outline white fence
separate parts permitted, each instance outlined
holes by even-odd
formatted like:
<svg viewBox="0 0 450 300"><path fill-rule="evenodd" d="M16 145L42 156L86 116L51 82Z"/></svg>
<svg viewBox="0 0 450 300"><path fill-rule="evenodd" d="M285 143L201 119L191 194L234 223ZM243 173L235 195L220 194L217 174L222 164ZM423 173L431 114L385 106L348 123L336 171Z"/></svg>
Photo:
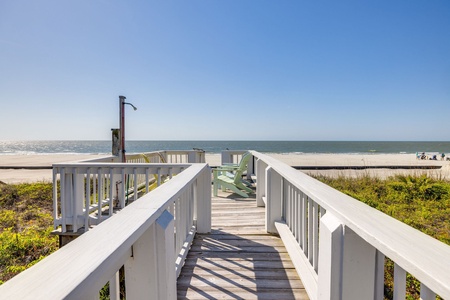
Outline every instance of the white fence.
<svg viewBox="0 0 450 300"><path fill-rule="evenodd" d="M31 268L23 272L0 286L0 299L98 299L100 290L109 281L111 299L119 299L119 270L123 265L125 272L125 281L126 299L176 299L176 279L183 264L195 232L206 233L211 230L211 171L207 164L195 164L188 167L172 179L123 209L112 218L104 221L93 230L85 233L75 240L49 256ZM140 169L138 165L130 164L130 170ZM119 166L119 170L126 168Z"/></svg>
<svg viewBox="0 0 450 300"><path fill-rule="evenodd" d="M201 150L168 150L166 151L157 151L141 153L134 153L126 155L126 159L127 163L136 163L140 162L155 163L205 163L205 152ZM120 162L120 158L117 156L110 156L91 160L87 162Z"/></svg>
<svg viewBox="0 0 450 300"><path fill-rule="evenodd" d="M405 299L407 272L421 282L421 300L435 299L437 294L445 299L450 299L450 247L372 208L357 200L345 195L269 156L251 150L256 162L257 192L257 206L266 206L266 228L268 232L278 233L283 241L311 299L383 299L384 270L385 256L395 262L394 281L394 299Z"/></svg>
<svg viewBox="0 0 450 300"><path fill-rule="evenodd" d="M97 225L111 216L118 210L124 208L127 204L132 202L188 167L190 163L204 162L204 152L198 151L159 151L141 154L132 154L127 156L127 163L120 163L118 157L113 156L76 163L53 164L53 178L54 228L59 230L63 233L69 232L88 231L92 226Z"/></svg>

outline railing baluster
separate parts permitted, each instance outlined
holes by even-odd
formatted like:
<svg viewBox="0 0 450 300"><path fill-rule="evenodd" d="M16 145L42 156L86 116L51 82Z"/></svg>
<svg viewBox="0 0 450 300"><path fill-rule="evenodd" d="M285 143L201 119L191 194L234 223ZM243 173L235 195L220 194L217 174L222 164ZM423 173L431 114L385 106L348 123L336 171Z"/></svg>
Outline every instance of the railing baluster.
<svg viewBox="0 0 450 300"><path fill-rule="evenodd" d="M376 255L375 277L375 293L374 300L383 300L384 298L384 274L385 256L384 254L377 250Z"/></svg>
<svg viewBox="0 0 450 300"><path fill-rule="evenodd" d="M157 171L157 186L160 186L161 184L161 175L162 177L161 172L161 168L158 168Z"/></svg>
<svg viewBox="0 0 450 300"><path fill-rule="evenodd" d="M313 229L312 227L313 234L313 238L312 242L313 246L313 257L312 264L315 271L317 272L318 268L318 257L319 247L318 243L319 235L319 217L318 204L315 202L313 202L313 208L312 217Z"/></svg>
<svg viewBox="0 0 450 300"><path fill-rule="evenodd" d="M308 210L307 216L308 220L308 234L307 241L308 245L307 249L308 249L307 255L308 259L311 264L313 263L313 243L314 245L313 236L313 209L313 200L308 197L307 196Z"/></svg>
<svg viewBox="0 0 450 300"><path fill-rule="evenodd" d="M145 193L147 194L149 191L149 170L147 167L145 170Z"/></svg>
<svg viewBox="0 0 450 300"><path fill-rule="evenodd" d="M76 181L77 180L76 175L76 168L72 168L71 171L71 179L70 189L71 187L70 197L72 220L72 231L77 233L78 229L78 222L77 217L78 217L77 213L78 213L77 207L78 203L77 198L78 195L76 194L77 190Z"/></svg>
<svg viewBox="0 0 450 300"><path fill-rule="evenodd" d="M180 250L182 246L184 240L185 228L184 229L185 221L185 214L183 213L181 214L180 215L180 228L178 237L179 243L178 247L180 247L176 250ZM185 201L186 194L184 193L183 192L180 196L180 213L181 211L186 212Z"/></svg>
<svg viewBox="0 0 450 300"><path fill-rule="evenodd" d="M308 253L307 240L307 197L303 192L301 195L301 200L302 210L301 217L302 237L301 246L305 255L309 254Z"/></svg>
<svg viewBox="0 0 450 300"><path fill-rule="evenodd" d="M109 288L110 300L120 300L120 282L119 271L117 271L109 282Z"/></svg>
<svg viewBox="0 0 450 300"><path fill-rule="evenodd" d="M176 243L175 248L178 249L179 249L180 245L180 235L181 217L181 211L180 198L177 198L175 201L175 216L174 214L175 220L175 224L176 238L175 236Z"/></svg>
<svg viewBox="0 0 450 300"><path fill-rule="evenodd" d="M98 218L99 222L101 222L102 212L103 193L103 179L102 168L98 168L98 175L97 173L98 179L98 203L97 201L98 209Z"/></svg>
<svg viewBox="0 0 450 300"><path fill-rule="evenodd" d="M281 202L282 216L289 228L291 227L290 204L291 205L289 197L289 184L287 181L283 181L283 193L282 191L283 198Z"/></svg>
<svg viewBox="0 0 450 300"><path fill-rule="evenodd" d="M298 192L297 188L293 187L292 186L293 192L293 222L293 235L298 243L298 228L299 218L298 203L297 198L298 200Z"/></svg>
<svg viewBox="0 0 450 300"><path fill-rule="evenodd" d="M296 196L297 209L296 207L297 215L297 234L296 239L300 247L301 249L302 247L302 212L303 214L302 207L302 203L301 199L302 195L301 191L297 189Z"/></svg>
<svg viewBox="0 0 450 300"><path fill-rule="evenodd" d="M126 203L125 204L126 192L127 194L126 187L126 177L125 170L126 169L122 168L121 173L121 178L120 201L120 208L124 208Z"/></svg>
<svg viewBox="0 0 450 300"><path fill-rule="evenodd" d="M184 207L183 220L183 234L181 238L180 236L181 243L179 251L176 253L180 252L183 245L183 241L184 241L187 235L188 231L188 225L189 219L188 221L189 213L189 192L190 188L189 186L187 190L184 194L183 197L183 201L182 203Z"/></svg>
<svg viewBox="0 0 450 300"><path fill-rule="evenodd" d="M189 228L193 225L194 221L194 199L196 198L197 194L196 195L197 184L194 184L191 188L191 192L189 202L190 212L189 216L190 221Z"/></svg>
<svg viewBox="0 0 450 300"><path fill-rule="evenodd" d="M394 264L394 291L393 300L401 300L405 299L406 293L406 271L399 266L395 263Z"/></svg>
<svg viewBox="0 0 450 300"><path fill-rule="evenodd" d="M52 186L53 204L53 212L52 212L54 223L54 229L57 229L58 225L59 225L57 221L61 219L59 218L58 213L58 187L57 180L58 168L53 168L52 172L53 174L52 180L53 184Z"/></svg>
<svg viewBox="0 0 450 300"><path fill-rule="evenodd" d="M176 217L175 214L175 204L176 203L172 202L169 207L168 211L175 217Z"/></svg>
<svg viewBox="0 0 450 300"><path fill-rule="evenodd" d="M435 300L436 298L436 294L428 288L425 284L421 283L420 288L420 300Z"/></svg>
<svg viewBox="0 0 450 300"><path fill-rule="evenodd" d="M93 188L93 194L91 202L91 205L95 205L97 201L97 185L98 181L97 179L98 169L96 173L95 170L92 176Z"/></svg>
<svg viewBox="0 0 450 300"><path fill-rule="evenodd" d="M61 190L60 194L61 200L61 208L62 228L62 232L66 232L67 231L66 220L67 216L66 205L67 198L66 191L66 179L65 168L61 168L60 175L60 186Z"/></svg>
<svg viewBox="0 0 450 300"><path fill-rule="evenodd" d="M85 229L84 230L86 233L89 229L89 225L90 207L90 192L91 190L90 186L91 182L90 177L90 172L91 172L90 168L88 168L86 173L85 186L85 220L84 225Z"/></svg>
<svg viewBox="0 0 450 300"><path fill-rule="evenodd" d="M136 201L138 197L138 185L137 172L137 168L134 168L133 179L134 177L134 192L133 197L134 201Z"/></svg>
<svg viewBox="0 0 450 300"><path fill-rule="evenodd" d="M181 249L184 239L183 237L184 231L184 219L185 215L182 213L184 210L184 198L185 194L183 193L182 193L179 198L179 204L180 210L178 216L179 214L179 233L177 234L178 240L178 249Z"/></svg>
<svg viewBox="0 0 450 300"><path fill-rule="evenodd" d="M112 183L113 177L113 168L110 168L109 177L109 185L108 183L109 191L109 216L112 216L113 214L114 204L113 189L114 191L113 185L113 181Z"/></svg>
<svg viewBox="0 0 450 300"><path fill-rule="evenodd" d="M295 225L295 216L294 197L294 187L289 182L289 218L291 219L289 222L289 228L292 230L290 231L294 231Z"/></svg>
<svg viewBox="0 0 450 300"><path fill-rule="evenodd" d="M110 192L110 184L108 182L112 178L108 178L109 176L109 174L106 169L105 171L104 178L105 191L105 195L104 193L105 200L109 198Z"/></svg>

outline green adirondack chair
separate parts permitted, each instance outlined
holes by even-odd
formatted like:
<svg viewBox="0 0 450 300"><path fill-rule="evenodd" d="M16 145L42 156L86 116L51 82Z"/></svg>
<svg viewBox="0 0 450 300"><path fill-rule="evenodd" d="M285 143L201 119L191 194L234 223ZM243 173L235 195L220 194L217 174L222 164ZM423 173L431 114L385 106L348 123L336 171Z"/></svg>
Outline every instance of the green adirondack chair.
<svg viewBox="0 0 450 300"><path fill-rule="evenodd" d="M217 168L213 170L214 196L217 196L217 191L220 186L224 192L227 188L243 197L247 198L249 193L253 190L246 186L247 182L242 179L242 174L246 171L248 163L252 155L248 152L242 156L241 160L238 165L224 165Z"/></svg>

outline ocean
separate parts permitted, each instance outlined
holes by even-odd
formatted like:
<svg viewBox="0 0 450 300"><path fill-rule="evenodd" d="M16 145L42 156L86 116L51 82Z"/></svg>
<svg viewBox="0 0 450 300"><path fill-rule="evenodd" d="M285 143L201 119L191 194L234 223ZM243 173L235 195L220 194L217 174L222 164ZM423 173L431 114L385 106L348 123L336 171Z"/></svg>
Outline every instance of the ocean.
<svg viewBox="0 0 450 300"><path fill-rule="evenodd" d="M161 150L190 150L194 148L199 148L204 150L208 153L219 153L223 150L254 150L267 153L335 153L358 154L395 154L423 152L429 152L450 153L450 142L386 141L126 141L126 153L140 153ZM106 155L111 153L111 141L77 141L0 141L0 155L65 154L99 154Z"/></svg>

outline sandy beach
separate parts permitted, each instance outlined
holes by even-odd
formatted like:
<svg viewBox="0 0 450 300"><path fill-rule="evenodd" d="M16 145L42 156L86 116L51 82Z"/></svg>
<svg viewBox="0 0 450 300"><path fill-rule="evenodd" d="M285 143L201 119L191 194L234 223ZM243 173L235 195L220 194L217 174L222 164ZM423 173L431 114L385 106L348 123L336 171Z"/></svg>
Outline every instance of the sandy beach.
<svg viewBox="0 0 450 300"><path fill-rule="evenodd" d="M450 161L417 160L414 154L345 154L269 154L269 155L291 166L298 167L302 167L325 166L330 167L367 166L380 168L360 170L347 169L323 170L302 170L308 174L320 174L328 176L348 176L355 177L367 174L383 178L396 174L413 174L415 175L425 173L430 175L450 179ZM52 177L52 171L50 168L53 163L70 162L103 157L98 155L0 155L0 167L43 167L49 169L12 169L4 168L0 169L0 181L7 183L31 182L40 181L51 181ZM381 168L384 166L404 166L408 167L417 166L434 166L443 167L440 169L425 170L413 169L399 169ZM216 166L220 165L220 154L206 153L206 162L212 166Z"/></svg>

